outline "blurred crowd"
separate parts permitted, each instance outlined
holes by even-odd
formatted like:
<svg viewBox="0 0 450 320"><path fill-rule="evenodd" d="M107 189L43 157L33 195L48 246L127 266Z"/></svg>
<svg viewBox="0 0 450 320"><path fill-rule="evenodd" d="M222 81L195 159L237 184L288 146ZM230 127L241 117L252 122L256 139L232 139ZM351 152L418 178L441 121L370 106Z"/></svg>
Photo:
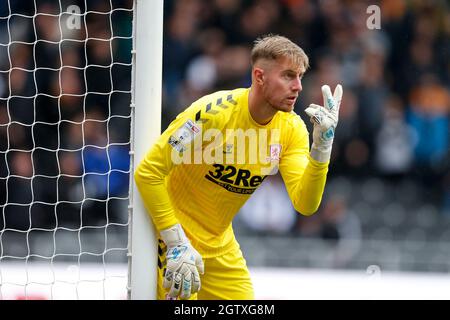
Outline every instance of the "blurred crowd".
<svg viewBox="0 0 450 320"><path fill-rule="evenodd" d="M189 0L185 1L167 1L164 47L164 109L167 121L200 96L215 90L249 86L251 82L249 56L253 41L262 34L273 33L285 35L300 45L310 57L311 68L304 78L301 98L296 106L297 113L304 117L303 109L310 103L320 103L321 96L320 87L325 82L333 87L339 82L344 85L345 91L335 145L333 174L368 174L399 175L429 169L423 176L442 175L446 168L449 145L448 120L450 101L450 8L446 1L351 1L325 0L319 1L297 0L263 0L259 1L225 0L209 1ZM365 11L369 5L377 2L381 10L381 29L370 30L366 23L370 14Z"/></svg>
<svg viewBox="0 0 450 320"><path fill-rule="evenodd" d="M249 57L253 41L261 35L271 33L285 35L301 46L310 57L311 67L304 77L303 90L294 109L312 129L303 111L310 103L321 103L321 85L328 84L333 87L338 83L343 83L344 92L328 180L341 176L362 180L377 176L384 183L399 183L405 179L412 179L423 190L424 198L437 206L441 213L450 212L450 143L449 122L450 100L450 4L446 1L383 0L378 1L326 0L263 0L257 1L235 0L212 0L166 1L164 44L163 106L164 126L179 112L200 96L218 90L251 86ZM285 196L279 177L266 180L267 190L257 192L244 209L242 221L252 230L280 232L303 230ZM338 220L351 215L350 200L340 195L334 196L326 194L320 210L321 228L315 228L317 234L337 238ZM369 4L380 7L380 29L369 28L367 22L373 11L368 11Z"/></svg>
<svg viewBox="0 0 450 320"><path fill-rule="evenodd" d="M73 228L103 225L107 222L127 222L127 200L128 194L131 80L132 13L133 1L90 1L85 7L85 1L50 1L46 0L26 1L8 0L0 3L0 201L3 217L0 221L0 227L21 230L62 227ZM79 15L60 14L67 11L70 6L77 6Z"/></svg>
<svg viewBox="0 0 450 320"><path fill-rule="evenodd" d="M254 39L270 32L286 36L301 46L310 57L311 67L304 77L303 90L295 108L311 131L312 127L302 110L311 103L321 103L320 85L343 83L344 93L329 174L329 182L343 176L358 180L376 177L384 183L400 183L405 179L413 179L425 198L436 206L443 215L450 212L450 143L449 122L450 98L450 5L447 1L391 0L368 1L348 0L165 0L164 5L163 77L163 129L185 108L198 98L213 91L251 86L250 52ZM11 10L3 3L0 7L0 204L15 203L24 205L3 206L5 224L15 228L30 228L29 216L51 216L53 220L41 224L53 227L60 213L80 224L80 212L86 212L86 219L106 220L105 212L117 208L106 199L126 197L128 188L129 110L130 96L132 1L90 1L87 9L84 1L36 1L26 4L22 1L8 0ZM326 193L320 212L320 228L308 229L289 205L280 177L276 176L266 181L242 212L240 223L255 231L284 233L295 229L305 235L314 233L326 238L336 239L341 234L361 235L357 220L346 195ZM78 30L58 28L58 15L63 7L72 4L91 12L85 15ZM381 22L379 30L367 27L369 5L379 5Z"/></svg>

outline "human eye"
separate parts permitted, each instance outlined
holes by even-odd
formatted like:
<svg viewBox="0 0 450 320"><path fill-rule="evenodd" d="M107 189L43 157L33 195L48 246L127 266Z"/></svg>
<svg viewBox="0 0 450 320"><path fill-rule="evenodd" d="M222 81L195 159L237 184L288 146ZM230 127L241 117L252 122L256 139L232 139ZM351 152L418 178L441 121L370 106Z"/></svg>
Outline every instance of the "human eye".
<svg viewBox="0 0 450 320"><path fill-rule="evenodd" d="M294 78L295 78L296 75L290 72L286 72L288 73L285 73L283 77L286 79L290 80Z"/></svg>

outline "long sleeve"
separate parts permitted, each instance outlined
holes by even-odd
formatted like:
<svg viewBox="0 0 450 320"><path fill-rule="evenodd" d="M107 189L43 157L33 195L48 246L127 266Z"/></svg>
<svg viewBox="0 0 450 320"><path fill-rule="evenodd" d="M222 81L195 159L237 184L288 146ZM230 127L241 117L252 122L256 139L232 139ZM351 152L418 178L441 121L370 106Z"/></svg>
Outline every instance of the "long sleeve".
<svg viewBox="0 0 450 320"><path fill-rule="evenodd" d="M201 110L203 105L201 99L188 108L175 119L158 139L148 152L135 171L134 175L135 181L144 202L146 208L158 230L164 229L178 223L173 206L170 199L166 184L166 179L175 165L181 161L181 151L193 153L194 140L201 139L202 129L202 125L196 122L196 116ZM211 115L202 113L203 121ZM214 121L209 121L210 126ZM207 127L203 125L203 130Z"/></svg>
<svg viewBox="0 0 450 320"><path fill-rule="evenodd" d="M309 136L305 124L299 118L294 121L294 126L284 153L280 162L280 171L286 186L290 198L296 210L303 215L310 215L316 212L321 202L325 186L329 162L325 163L321 163L311 158L309 152Z"/></svg>
<svg viewBox="0 0 450 320"><path fill-rule="evenodd" d="M173 192L169 195L168 186L168 179L174 167L184 162L197 163L197 154L193 151L204 148L206 143L202 138L203 133L212 128L220 130L226 122L230 114L234 109L230 107L224 108L222 98L217 99L215 95L209 95L198 100L181 113L177 117L157 140L147 153L134 172L134 178L146 208L158 230L167 228L179 222L171 198L177 195ZM228 93L227 97L232 101L232 95ZM211 106L211 101L216 102L216 105Z"/></svg>
<svg viewBox="0 0 450 320"><path fill-rule="evenodd" d="M136 169L134 175L135 181L140 193L147 211L150 215L157 229L160 230L170 227L178 222L165 185L165 179L170 172L174 164L171 160L171 154L173 149L168 142L169 138L176 130L182 124L183 118L181 117L175 120L164 133L160 136L156 142L147 153L145 157L140 163Z"/></svg>

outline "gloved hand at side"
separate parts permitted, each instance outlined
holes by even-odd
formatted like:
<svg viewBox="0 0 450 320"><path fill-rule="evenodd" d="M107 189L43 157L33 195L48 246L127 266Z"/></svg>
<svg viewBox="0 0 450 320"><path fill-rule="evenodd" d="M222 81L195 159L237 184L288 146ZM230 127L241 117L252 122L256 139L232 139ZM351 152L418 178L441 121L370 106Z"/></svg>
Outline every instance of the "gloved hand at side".
<svg viewBox="0 0 450 320"><path fill-rule="evenodd" d="M168 295L173 298L179 297L182 299L187 299L194 293L200 290L201 285L199 273L204 274L204 264L201 256L191 244L180 224L177 224L160 232L161 237L167 246L166 258L167 262L166 271L164 276L163 287L170 290Z"/></svg>

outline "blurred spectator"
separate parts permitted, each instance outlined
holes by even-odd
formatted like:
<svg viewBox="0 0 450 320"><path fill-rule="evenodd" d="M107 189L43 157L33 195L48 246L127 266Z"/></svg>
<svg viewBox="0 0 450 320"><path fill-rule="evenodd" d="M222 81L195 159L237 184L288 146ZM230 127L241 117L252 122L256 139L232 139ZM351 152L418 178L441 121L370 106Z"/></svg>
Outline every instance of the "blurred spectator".
<svg viewBox="0 0 450 320"><path fill-rule="evenodd" d="M430 168L440 163L444 158L449 149L449 135L450 91L442 85L437 77L433 74L423 74L419 79L419 84L412 89L410 95L410 106L407 116L407 120L415 132L417 139L414 149L415 161L418 166L422 166Z"/></svg>
<svg viewBox="0 0 450 320"><path fill-rule="evenodd" d="M406 175L411 170L413 163L413 147L414 135L412 129L405 121L405 116L401 100L398 96L393 95L387 100L383 116L381 128L375 138L375 160L377 169L380 173L389 177Z"/></svg>
<svg viewBox="0 0 450 320"><path fill-rule="evenodd" d="M83 168L85 175L85 189L87 197L97 199L105 199L112 197L124 196L128 189L128 178L129 162L128 147L119 145L109 145L106 129L106 121L98 119L103 116L98 112L92 112L87 114L87 119L84 123L84 149L82 153L83 161ZM125 173L120 173L120 171L125 171Z"/></svg>
<svg viewBox="0 0 450 320"><path fill-rule="evenodd" d="M334 194L324 200L325 204L321 207L323 208L319 214L321 215L322 224L320 234L323 239L327 240L336 241L336 247L333 253L333 266L341 268L346 266L346 265L358 251L359 249L362 236L361 223L359 218L348 205L347 200L343 195Z"/></svg>
<svg viewBox="0 0 450 320"><path fill-rule="evenodd" d="M246 228L254 232L259 232L263 234L277 234L286 235L290 233L295 225L297 214L291 203L280 174L272 176L268 176L250 199L243 206L237 216L237 221L243 223Z"/></svg>
<svg viewBox="0 0 450 320"><path fill-rule="evenodd" d="M298 221L296 230L299 236L307 238L319 238L331 242L334 246L331 259L333 267L341 268L346 266L349 263L353 256L357 254L361 245L362 235L362 229L361 222L357 214L352 210L348 201L348 196L341 192L333 190L333 192L327 191L322 201L322 204L317 214L310 217L301 217Z"/></svg>
<svg viewBox="0 0 450 320"><path fill-rule="evenodd" d="M235 86L248 87L250 84L251 79L249 74L250 70L249 62L250 56L250 48L247 46L229 46L223 50L219 58L218 63L218 85L224 88L229 88L233 83Z"/></svg>
<svg viewBox="0 0 450 320"><path fill-rule="evenodd" d="M239 20L239 29L233 37L237 37L237 43L242 44L249 45L258 37L264 34L270 33L275 27L275 23L279 19L280 11L280 6L273 0L253 1L249 6L243 8Z"/></svg>
<svg viewBox="0 0 450 320"><path fill-rule="evenodd" d="M318 10L315 4L311 1L290 1L285 1L288 19L281 19L278 21L279 27L279 32L296 42L301 44L305 52L309 54L313 48L322 46L322 42L325 38L323 27L323 21L317 17ZM296 28L292 28L292 25L296 25ZM311 30L315 30L313 34Z"/></svg>
<svg viewBox="0 0 450 320"><path fill-rule="evenodd" d="M187 66L186 77L186 87L193 91L193 95L197 97L205 95L213 89L218 80L218 75L219 61L222 55L222 52L225 48L225 36L224 32L218 29L212 28L200 32L197 39L199 49L203 52L191 60Z"/></svg>
<svg viewBox="0 0 450 320"><path fill-rule="evenodd" d="M3 207L4 228L8 228L25 231L31 227L30 222L29 209L33 198L32 185L33 167L32 163L31 152L22 152L9 152L7 158L7 165L9 169L9 178L6 185L7 189L6 198L7 205Z"/></svg>
<svg viewBox="0 0 450 320"><path fill-rule="evenodd" d="M163 74L164 88L169 104L173 104L172 97L176 97L182 83L187 64L194 54L195 48L194 33L196 30L198 20L196 19L198 12L191 7L195 5L195 1L176 1L172 14L165 23L165 30L163 46L163 66L164 70ZM190 11L191 15L186 14Z"/></svg>
<svg viewBox="0 0 450 320"><path fill-rule="evenodd" d="M238 32L237 27L239 18L244 1L240 0L214 0L213 3L213 17L210 22L218 29L223 31L228 37L228 41L231 43L235 43L236 41L235 37Z"/></svg>
<svg viewBox="0 0 450 320"><path fill-rule="evenodd" d="M384 50L375 45L372 45L367 47L364 53L360 69L357 89L359 105L358 112L358 119L359 135L368 145L371 150L374 148L374 133L378 132L382 123L383 112L383 108L388 95L389 90L384 78L385 54Z"/></svg>

